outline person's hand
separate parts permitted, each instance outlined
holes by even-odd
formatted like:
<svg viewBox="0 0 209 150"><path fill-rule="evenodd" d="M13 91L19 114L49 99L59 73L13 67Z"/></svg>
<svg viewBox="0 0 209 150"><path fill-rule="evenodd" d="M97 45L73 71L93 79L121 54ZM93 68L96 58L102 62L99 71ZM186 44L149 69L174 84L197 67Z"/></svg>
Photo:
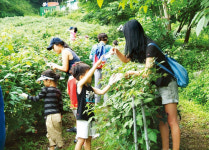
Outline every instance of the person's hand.
<svg viewBox="0 0 209 150"><path fill-rule="evenodd" d="M19 96L24 100L26 100L28 96L28 94L24 93L19 94Z"/></svg>
<svg viewBox="0 0 209 150"><path fill-rule="evenodd" d="M137 75L138 72L136 71L127 71L125 74L125 78L129 79L131 75Z"/></svg>
<svg viewBox="0 0 209 150"><path fill-rule="evenodd" d="M118 49L116 48L112 48L111 51L112 56L113 55L117 53Z"/></svg>
<svg viewBox="0 0 209 150"><path fill-rule="evenodd" d="M120 25L117 29L117 31L123 31L123 25Z"/></svg>
<svg viewBox="0 0 209 150"><path fill-rule="evenodd" d="M50 62L51 63L47 63L47 67L48 65L51 69L55 70L57 68L57 64Z"/></svg>
<svg viewBox="0 0 209 150"><path fill-rule="evenodd" d="M127 71L125 74L125 78L129 79L131 77L129 76L135 75L140 76L138 75L142 75L142 71Z"/></svg>
<svg viewBox="0 0 209 150"><path fill-rule="evenodd" d="M121 73L117 73L115 74L114 74L110 77L108 85L110 85L110 86L123 78L123 74Z"/></svg>
<svg viewBox="0 0 209 150"><path fill-rule="evenodd" d="M113 55L116 53L114 52L116 48L111 48L108 54Z"/></svg>

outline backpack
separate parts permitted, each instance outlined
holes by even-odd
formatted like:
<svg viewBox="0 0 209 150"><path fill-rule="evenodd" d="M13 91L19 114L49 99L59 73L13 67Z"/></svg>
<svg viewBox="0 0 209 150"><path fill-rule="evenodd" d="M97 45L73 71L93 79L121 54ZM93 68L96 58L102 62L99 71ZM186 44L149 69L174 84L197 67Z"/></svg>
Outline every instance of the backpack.
<svg viewBox="0 0 209 150"><path fill-rule="evenodd" d="M172 75L177 81L178 86L181 87L186 87L188 85L189 81L188 73L187 72L185 68L174 59L165 55L165 58L168 63L170 66L172 70L173 71L171 71L161 64L156 61L155 60L155 64L159 65L160 67ZM161 49L154 43L150 43L149 45L148 43L148 46L152 45L156 47L157 47L157 49L163 53Z"/></svg>
<svg viewBox="0 0 209 150"><path fill-rule="evenodd" d="M102 55L105 55L105 49L104 45L98 46L97 44L97 48L93 57L93 64L94 64L99 60ZM106 59L103 57L102 63L96 68L99 69L103 69L101 68L105 65Z"/></svg>

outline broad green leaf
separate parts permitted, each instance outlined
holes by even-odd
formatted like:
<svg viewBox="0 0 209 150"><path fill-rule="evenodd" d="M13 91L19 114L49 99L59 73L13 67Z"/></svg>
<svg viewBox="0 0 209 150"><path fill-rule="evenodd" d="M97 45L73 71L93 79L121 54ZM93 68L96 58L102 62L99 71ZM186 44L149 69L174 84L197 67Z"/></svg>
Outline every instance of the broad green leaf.
<svg viewBox="0 0 209 150"><path fill-rule="evenodd" d="M143 124L142 119L142 115L140 114L138 114L136 118L137 122L137 125L142 126Z"/></svg>
<svg viewBox="0 0 209 150"><path fill-rule="evenodd" d="M147 13L148 7L146 4L144 7L143 5L143 9L145 13Z"/></svg>
<svg viewBox="0 0 209 150"><path fill-rule="evenodd" d="M175 0L170 0L170 4L171 3L175 2Z"/></svg>
<svg viewBox="0 0 209 150"><path fill-rule="evenodd" d="M157 133L155 132L153 131L155 130L149 129L148 130L148 136L149 140L154 142L157 143Z"/></svg>
<svg viewBox="0 0 209 150"><path fill-rule="evenodd" d="M145 100L144 98L144 103L148 103L152 101L154 99L152 98L146 98Z"/></svg>
<svg viewBox="0 0 209 150"><path fill-rule="evenodd" d="M207 26L209 22L209 15L208 13L205 17L205 21L203 26L206 27L207 27Z"/></svg>
<svg viewBox="0 0 209 150"><path fill-rule="evenodd" d="M9 73L3 78L5 79L9 77L14 77L16 75Z"/></svg>
<svg viewBox="0 0 209 150"><path fill-rule="evenodd" d="M203 16L198 23L196 29L196 33L198 37L203 28L205 20L205 16Z"/></svg>
<svg viewBox="0 0 209 150"><path fill-rule="evenodd" d="M209 6L209 1L207 0L203 0L201 3L202 6Z"/></svg>
<svg viewBox="0 0 209 150"><path fill-rule="evenodd" d="M101 8L104 0L97 0L98 6Z"/></svg>
<svg viewBox="0 0 209 150"><path fill-rule="evenodd" d="M10 100L9 103L13 105L15 104L13 100Z"/></svg>

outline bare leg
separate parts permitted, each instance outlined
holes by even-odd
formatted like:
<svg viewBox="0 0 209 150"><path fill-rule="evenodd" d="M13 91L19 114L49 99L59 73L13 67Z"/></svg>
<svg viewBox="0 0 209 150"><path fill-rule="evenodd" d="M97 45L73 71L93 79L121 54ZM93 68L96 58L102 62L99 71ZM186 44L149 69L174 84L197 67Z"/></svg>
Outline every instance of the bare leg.
<svg viewBox="0 0 209 150"><path fill-rule="evenodd" d="M75 150L81 150L83 145L85 141L85 139L79 138L78 139L78 140L76 144Z"/></svg>
<svg viewBox="0 0 209 150"><path fill-rule="evenodd" d="M161 135L162 143L162 150L169 150L169 131L168 124L163 122L164 121L160 121L159 127Z"/></svg>
<svg viewBox="0 0 209 150"><path fill-rule="evenodd" d="M50 149L48 150L54 150L55 146L50 146Z"/></svg>
<svg viewBox="0 0 209 150"><path fill-rule="evenodd" d="M177 105L176 103L172 103L170 104L166 104L165 106L165 110L168 116L168 123L170 127L171 131L172 139L173 146L172 150L179 150L180 146L180 130L177 117L178 116L177 111Z"/></svg>
<svg viewBox="0 0 209 150"><path fill-rule="evenodd" d="M91 150L91 141L92 137L90 135L88 139L86 139L85 144L84 146L85 150Z"/></svg>

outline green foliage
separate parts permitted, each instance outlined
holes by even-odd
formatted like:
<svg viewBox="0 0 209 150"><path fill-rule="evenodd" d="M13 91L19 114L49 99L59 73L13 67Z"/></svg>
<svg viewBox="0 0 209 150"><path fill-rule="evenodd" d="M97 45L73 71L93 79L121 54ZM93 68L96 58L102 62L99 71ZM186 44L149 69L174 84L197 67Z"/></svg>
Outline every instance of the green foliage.
<svg viewBox="0 0 209 150"><path fill-rule="evenodd" d="M16 0L1 0L0 3L0 18L7 17L19 16L32 15L38 15L39 13L40 7L42 7L43 0L20 0L22 1ZM63 5L64 4L66 0L57 0L57 3L58 1L61 5L63 1Z"/></svg>
<svg viewBox="0 0 209 150"><path fill-rule="evenodd" d="M0 5L0 18L5 17L21 16L34 14L35 10L35 8L33 8L27 0L17 1L19 0L1 0Z"/></svg>
<svg viewBox="0 0 209 150"><path fill-rule="evenodd" d="M201 3L201 5L202 9L197 13L196 14L194 18L193 19L193 23L196 24L197 24L196 27L196 32L197 36L199 36L201 31L203 30L203 28L207 26L209 22L209 2L207 0L203 0Z"/></svg>
<svg viewBox="0 0 209 150"><path fill-rule="evenodd" d="M130 17L134 17L134 16L137 11L137 9L131 9L128 7L125 8L127 9L123 9L120 7L118 7L119 3L118 1L104 1L104 5L103 3L101 10L95 2L95 1L87 1L81 0L83 1L80 1L81 8L87 12L83 18L80 20L84 21L103 25L112 24L118 24L119 22L123 22L127 21Z"/></svg>
<svg viewBox="0 0 209 150"><path fill-rule="evenodd" d="M136 111L137 129L139 149L146 149L146 145L144 139L144 131L141 108L141 100L144 104L145 114L147 121L148 135L152 149L157 149L157 134L159 133L157 129L158 123L158 119L156 118L157 110L161 107L157 104L161 101L156 99L155 100L156 89L155 85L149 83L157 78L153 73L147 78L143 78L139 76L134 76L128 79L123 79L111 87L111 89L108 93L108 100L102 105L98 105L95 111L98 122L98 129L102 131L100 132L105 134L104 139L104 145L113 149L134 149L134 145L133 143L134 139L133 120L132 100L134 96L134 103ZM103 76L104 80L101 81L102 85L106 85L110 76L114 73L124 73L130 70L140 70L145 67L136 63L121 64L118 59L111 58L110 65L107 65L103 72L108 72ZM109 140L113 138L115 140Z"/></svg>
<svg viewBox="0 0 209 150"><path fill-rule="evenodd" d="M96 43L95 39L100 30L106 30L106 28L94 25L90 25L83 23L77 23L68 19L61 18L61 19L56 18L20 17L15 17L13 18L5 18L0 22L1 26L0 33L0 80L5 102L5 110L8 139L11 135L17 131L31 132L35 132L36 130L34 122L39 121L43 125L44 120L43 117L43 101L38 102L22 101L18 95L18 93L24 92L31 95L35 95L39 93L43 85L36 82L37 79L44 70L48 69L46 66L46 62L52 62L60 64L62 63L57 54L46 50L46 49L52 37L59 37L68 43L73 50L79 55L82 61L92 65L88 58L92 45ZM60 80L58 88L63 92L64 110L68 111L70 104L69 97L66 92L66 88L67 77L65 73L57 72L66 78L65 80ZM76 41L70 42L68 29L70 25L69 22L78 27L78 37ZM83 35L90 34L90 39L85 39ZM85 30L88 26L89 30Z"/></svg>
<svg viewBox="0 0 209 150"><path fill-rule="evenodd" d="M50 17L61 17L65 16L65 12L63 11L56 11L50 12L51 11L47 12L44 16L45 18Z"/></svg>
<svg viewBox="0 0 209 150"><path fill-rule="evenodd" d="M82 61L92 65L88 58L92 45L97 43L97 35L102 32L108 33L110 46L112 41L116 39L120 42L119 49L123 51L125 43L122 34L116 31L117 26L101 26L93 22L90 24L69 19L76 14L70 16L59 18L50 17L46 18L42 17L21 17L5 18L0 20L0 82L3 90L5 103L5 109L7 128L7 134L18 133L15 131L26 132L37 132L36 121L43 125L44 120L42 115L43 109L43 102L34 103L34 102L20 100L18 93L23 92L34 95L38 93L42 86L35 80L40 76L41 72L47 69L46 62L53 62L61 64L61 60L58 59L58 55L46 50L48 44L52 37L59 37L66 41L75 52L80 56ZM156 143L158 132L156 127L157 123L155 115L158 108L157 101L153 100L155 92L155 87L149 84L150 80L156 78L152 76L148 79L144 79L139 77L132 77L129 79L124 79L112 87L109 93L109 99L104 107L99 105L95 110L99 121L97 127L105 133L104 140L106 149L133 149L133 138L132 99L133 94L135 97L135 101L137 116L138 143L140 143L140 150L145 148L143 125L141 110L140 100L145 101L145 110L148 126L149 137L152 149L158 149ZM201 38L197 38L193 33L191 36L191 43L183 48L178 45L182 45L183 35L179 36L173 46L169 46L173 38L166 39L166 30L163 29L163 20L157 17L151 19L142 15L138 14L136 18L140 21L145 29L147 35L158 42L164 51L176 59L188 69L190 80L190 85L185 89L181 89L181 93L188 99L195 101L208 107L208 73L208 51L206 51L208 43L208 28L204 29L205 33L200 34ZM124 65L113 59L111 65L103 71L112 73L106 75L101 83L105 85L111 74L115 72L119 72L124 73L128 70L138 70L142 67L132 63ZM70 103L66 90L66 80L61 80L58 87L63 91L64 110L68 111ZM71 26L78 26L78 39L74 42L70 42L68 28ZM194 76L192 72L197 72L200 70L204 71L198 76ZM84 38L85 34L89 36L89 40ZM67 77L65 74L60 72L63 76ZM80 13L76 16L84 15ZM22 146L23 150L26 147Z"/></svg>
<svg viewBox="0 0 209 150"><path fill-rule="evenodd" d="M205 105L207 111L208 111L209 105L209 81L208 83L209 79L208 68L206 68L206 70L196 72L190 75L192 77L189 85L184 92L185 97L189 98L187 99L193 101L196 103L200 104Z"/></svg>

